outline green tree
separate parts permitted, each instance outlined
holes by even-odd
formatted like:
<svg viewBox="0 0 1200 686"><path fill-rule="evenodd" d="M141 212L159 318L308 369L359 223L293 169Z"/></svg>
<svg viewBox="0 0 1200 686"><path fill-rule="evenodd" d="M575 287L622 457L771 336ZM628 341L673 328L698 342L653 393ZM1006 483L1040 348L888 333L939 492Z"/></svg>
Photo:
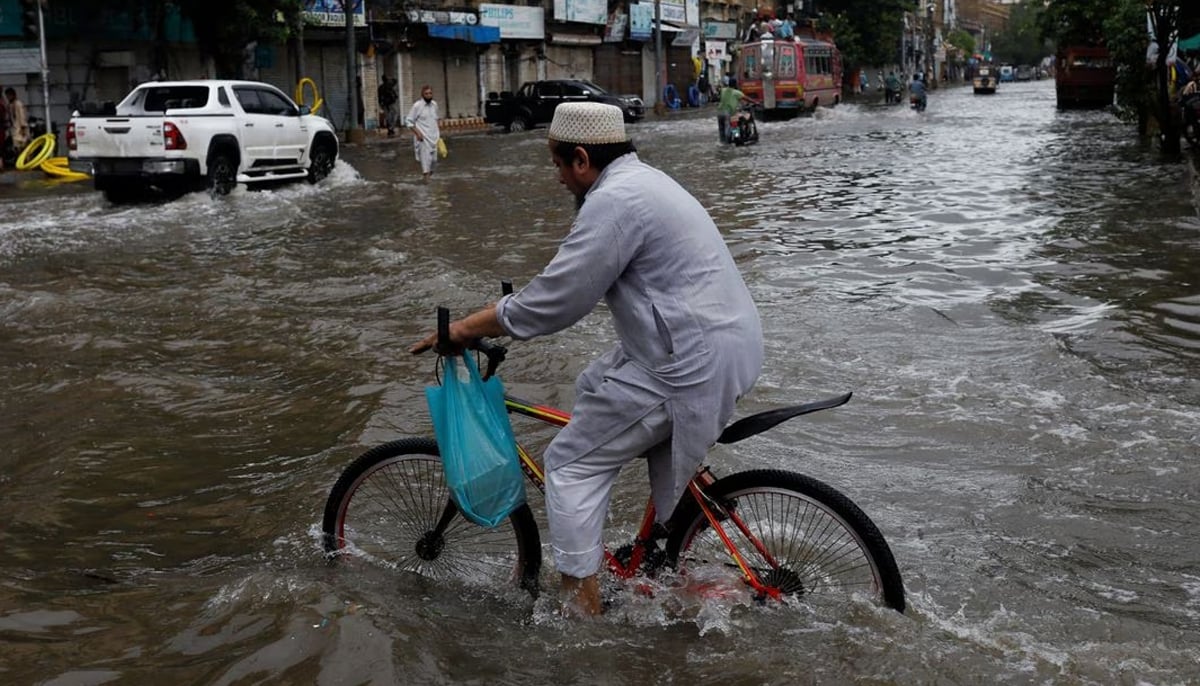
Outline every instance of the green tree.
<svg viewBox="0 0 1200 686"><path fill-rule="evenodd" d="M899 57L900 41L903 30L903 16L905 11L915 11L916 0L823 0L818 4L821 26L831 32L842 56L847 73L862 66L876 66L896 62Z"/></svg>
<svg viewBox="0 0 1200 686"><path fill-rule="evenodd" d="M962 51L968 58L975 53L976 45L974 36L968 32L962 29L954 29L947 35L946 42Z"/></svg>
<svg viewBox="0 0 1200 686"><path fill-rule="evenodd" d="M1106 39L1105 28L1105 20L1114 14L1123 0L1051 0L1040 15L1039 23L1043 37L1057 46L1076 45L1103 45Z"/></svg>
<svg viewBox="0 0 1200 686"><path fill-rule="evenodd" d="M992 42L992 53L998 61L1018 64L1035 64L1052 51L1050 44L1043 38L1041 26L1041 17L1046 10L1044 4L1038 0L1025 0L1011 7L1009 18L1004 29L995 36Z"/></svg>
<svg viewBox="0 0 1200 686"><path fill-rule="evenodd" d="M1104 36L1114 64L1117 68L1117 113L1124 121L1137 121L1139 136L1147 132L1150 113L1153 107L1152 71L1146 63L1148 36L1146 29L1146 8L1143 0L1121 0L1116 9L1103 23Z"/></svg>

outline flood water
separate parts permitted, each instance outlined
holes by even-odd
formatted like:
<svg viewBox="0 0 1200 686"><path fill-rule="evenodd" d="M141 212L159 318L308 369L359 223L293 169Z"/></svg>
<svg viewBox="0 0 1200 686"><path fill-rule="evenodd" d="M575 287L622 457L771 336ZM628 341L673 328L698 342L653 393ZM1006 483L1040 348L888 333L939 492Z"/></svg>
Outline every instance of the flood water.
<svg viewBox="0 0 1200 686"><path fill-rule="evenodd" d="M329 181L213 200L198 194L172 203L113 208L84 186L4 181L0 193L0 681L15 684L479 683L630 684L958 683L1179 684L1200 681L1200 421L1200 224L1192 163L1164 163L1108 113L1056 113L1051 81L1006 85L990 98L959 88L932 92L928 112L850 104L797 120L762 124L759 146L721 149L712 119L683 115L631 127L644 159L677 177L715 216L761 310L768 340L765 372L738 415L853 390L854 401L713 453L715 471L768 466L800 470L845 492L880 525L905 577L910 609L903 616L862 599L842 606L764 607L743 599L618 595L611 613L594 622L563 622L550 598L430 583L384 570L324 563L317 534L325 496L342 468L369 446L401 436L431 434L422 388L432 382L433 360L404 350L432 327L437 304L461 313L496 298L501 278L527 282L552 255L573 214L571 196L555 183L542 131L452 137L449 156L430 185L421 184L407 143L349 148ZM517 395L569 408L574 374L614 340L606 315L599 311L562 335L512 345L502 376ZM636 466L623 479L608 530L614 543L631 534L648 490Z"/></svg>

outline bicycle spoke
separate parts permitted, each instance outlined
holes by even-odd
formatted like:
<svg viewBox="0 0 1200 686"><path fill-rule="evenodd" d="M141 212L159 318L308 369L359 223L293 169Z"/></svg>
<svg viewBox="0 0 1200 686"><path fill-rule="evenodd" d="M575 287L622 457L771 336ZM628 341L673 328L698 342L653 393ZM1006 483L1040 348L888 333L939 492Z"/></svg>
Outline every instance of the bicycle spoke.
<svg viewBox="0 0 1200 686"><path fill-rule="evenodd" d="M439 458L421 454L388 456L386 452L373 460L364 455L365 464L347 478L353 478L336 499L331 495L336 519L326 525L327 534L331 527L341 538L340 548L353 556L394 569L413 573L439 580L455 580L485 584L507 583L519 577L523 562L520 535L512 518L493 528L480 527L455 511L439 532L437 528L451 501ZM533 527L530 539L536 547L536 527L528 518L525 527Z"/></svg>
<svg viewBox="0 0 1200 686"><path fill-rule="evenodd" d="M871 564L860 543L844 522L818 503L791 490L751 489L725 501L731 518L738 517L740 527L728 519L720 523L743 554L754 559L753 570L764 582L776 583L783 591L804 594L872 590L878 587ZM730 554L712 528L702 525L687 550L683 561L691 568L705 563L734 568ZM767 558L757 550L757 546L763 546L772 556ZM772 557L778 566L767 563Z"/></svg>

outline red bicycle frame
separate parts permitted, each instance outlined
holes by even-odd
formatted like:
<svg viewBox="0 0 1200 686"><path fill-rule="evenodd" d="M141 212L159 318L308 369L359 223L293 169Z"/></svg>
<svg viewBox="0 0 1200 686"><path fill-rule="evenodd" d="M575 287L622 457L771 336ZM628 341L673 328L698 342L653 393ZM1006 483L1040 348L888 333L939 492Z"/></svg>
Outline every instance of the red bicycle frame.
<svg viewBox="0 0 1200 686"><path fill-rule="evenodd" d="M722 525L722 521L729 521L773 570L780 565L734 509L726 507L706 494L704 489L716 480L707 469L702 469L688 484L689 491L715 533L721 540L746 582L762 597L780 598L780 591L764 584ZM628 561L623 562L606 547L605 556L608 569L619 578L629 579L635 576L645 560L649 544L652 540L656 517L656 512L652 499L648 500ZM549 406L532 403L506 395L505 404L509 413L528 417L561 428L570 421L570 414ZM544 470L518 442L517 449L523 471L533 484L544 494L545 490Z"/></svg>

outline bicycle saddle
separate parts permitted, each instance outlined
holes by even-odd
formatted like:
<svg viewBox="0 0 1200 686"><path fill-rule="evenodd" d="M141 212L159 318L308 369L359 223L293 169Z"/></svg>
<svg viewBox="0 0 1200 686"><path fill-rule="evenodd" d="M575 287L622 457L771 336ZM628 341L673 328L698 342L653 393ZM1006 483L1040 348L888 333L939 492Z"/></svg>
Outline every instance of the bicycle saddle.
<svg viewBox="0 0 1200 686"><path fill-rule="evenodd" d="M733 443L768 430L781 423L798 416L821 410L837 407L842 405L849 401L853 392L838 396L794 406L761 412L738 420L725 428L717 440L718 443L727 444Z"/></svg>

